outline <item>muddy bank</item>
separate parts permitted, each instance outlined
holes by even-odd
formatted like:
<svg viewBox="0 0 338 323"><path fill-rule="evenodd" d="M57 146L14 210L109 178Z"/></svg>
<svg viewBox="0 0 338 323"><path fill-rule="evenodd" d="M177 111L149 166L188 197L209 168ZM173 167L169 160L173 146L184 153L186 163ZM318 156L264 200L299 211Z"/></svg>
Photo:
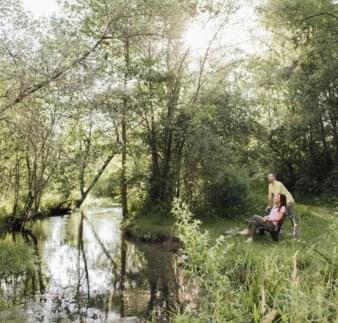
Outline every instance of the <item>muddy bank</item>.
<svg viewBox="0 0 338 323"><path fill-rule="evenodd" d="M29 217L23 214L15 215L9 215L5 217L4 222L5 227L10 231L21 231L25 224L26 223L30 221L35 221L41 219L52 217L62 216L71 214L72 210L70 207L54 207L44 211L36 212L29 216Z"/></svg>

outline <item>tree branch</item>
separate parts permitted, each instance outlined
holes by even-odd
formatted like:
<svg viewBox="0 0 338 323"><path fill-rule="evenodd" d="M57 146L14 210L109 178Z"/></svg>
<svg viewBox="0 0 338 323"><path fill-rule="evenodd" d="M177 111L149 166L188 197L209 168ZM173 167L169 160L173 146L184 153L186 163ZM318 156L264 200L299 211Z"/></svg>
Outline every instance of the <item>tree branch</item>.
<svg viewBox="0 0 338 323"><path fill-rule="evenodd" d="M114 37L110 34L112 25L116 20L121 18L121 16L113 18L109 21L104 31L101 36L91 48L84 52L81 56L62 68L58 68L46 79L24 89L20 91L16 98L6 105L0 110L0 114L2 114L9 109L13 107L17 104L21 102L32 94L47 86L53 82L57 80L82 62L101 45L104 40L116 38L120 38L123 36ZM124 37L134 37L142 35L139 33L128 35ZM150 35L150 34L142 34L145 35ZM156 34L151 34L152 36Z"/></svg>
<svg viewBox="0 0 338 323"><path fill-rule="evenodd" d="M305 18L301 20L304 21L309 20L315 18L315 17L324 16L328 16L332 18L338 19L338 15L332 14L334 13L326 12L321 12L305 17Z"/></svg>

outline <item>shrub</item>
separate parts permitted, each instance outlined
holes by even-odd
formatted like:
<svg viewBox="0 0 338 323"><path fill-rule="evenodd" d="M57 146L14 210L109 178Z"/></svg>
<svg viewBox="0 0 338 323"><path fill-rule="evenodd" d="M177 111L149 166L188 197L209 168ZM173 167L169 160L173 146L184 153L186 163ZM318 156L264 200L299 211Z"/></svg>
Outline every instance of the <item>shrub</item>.
<svg viewBox="0 0 338 323"><path fill-rule="evenodd" d="M241 172L237 171L228 171L206 181L203 186L201 195L202 195L199 205L199 212L210 215L224 216L235 215L242 215L246 212L250 205L249 184L249 178Z"/></svg>
<svg viewBox="0 0 338 323"><path fill-rule="evenodd" d="M0 241L0 277L5 277L13 275L15 276L33 269L33 255L32 251L29 246L28 246L23 243L18 242L14 243L7 241Z"/></svg>
<svg viewBox="0 0 338 323"><path fill-rule="evenodd" d="M335 198L338 194L338 167L337 167L332 170L324 183L324 188L323 190L326 194L335 196Z"/></svg>

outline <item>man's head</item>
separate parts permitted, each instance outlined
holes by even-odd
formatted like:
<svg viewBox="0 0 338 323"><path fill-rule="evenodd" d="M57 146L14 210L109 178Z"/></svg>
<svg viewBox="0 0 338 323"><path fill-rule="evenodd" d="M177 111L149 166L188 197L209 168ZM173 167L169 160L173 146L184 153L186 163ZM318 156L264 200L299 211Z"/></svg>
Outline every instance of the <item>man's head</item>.
<svg viewBox="0 0 338 323"><path fill-rule="evenodd" d="M270 173L267 178L269 183L273 183L276 179L276 175L274 173Z"/></svg>

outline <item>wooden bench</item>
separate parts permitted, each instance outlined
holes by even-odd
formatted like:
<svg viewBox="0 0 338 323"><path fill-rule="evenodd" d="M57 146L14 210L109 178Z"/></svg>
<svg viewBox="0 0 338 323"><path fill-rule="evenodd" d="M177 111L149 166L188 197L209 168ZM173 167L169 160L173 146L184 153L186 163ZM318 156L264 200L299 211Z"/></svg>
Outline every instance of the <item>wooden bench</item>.
<svg viewBox="0 0 338 323"><path fill-rule="evenodd" d="M265 230L266 231L269 232L273 241L278 241L279 239L279 234L285 219L286 215L285 213L283 216L278 223L279 224L275 227L276 228L272 230L265 228L259 228L258 226L258 231L260 235L264 235Z"/></svg>

